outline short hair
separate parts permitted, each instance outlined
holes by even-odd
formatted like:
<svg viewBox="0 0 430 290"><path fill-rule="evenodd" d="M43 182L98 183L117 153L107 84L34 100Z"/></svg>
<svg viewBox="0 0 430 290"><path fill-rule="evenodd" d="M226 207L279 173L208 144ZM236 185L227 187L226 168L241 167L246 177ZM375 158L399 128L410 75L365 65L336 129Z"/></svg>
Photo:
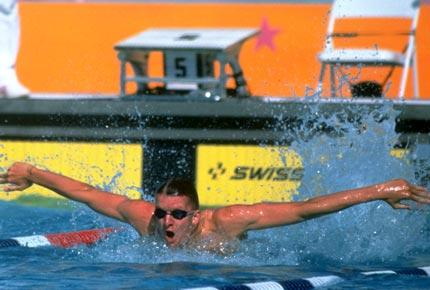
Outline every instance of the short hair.
<svg viewBox="0 0 430 290"><path fill-rule="evenodd" d="M156 195L160 194L164 194L172 196L186 196L190 199L193 209L199 209L199 200L197 191L192 181L185 178L176 177L169 179L158 188L156 192Z"/></svg>

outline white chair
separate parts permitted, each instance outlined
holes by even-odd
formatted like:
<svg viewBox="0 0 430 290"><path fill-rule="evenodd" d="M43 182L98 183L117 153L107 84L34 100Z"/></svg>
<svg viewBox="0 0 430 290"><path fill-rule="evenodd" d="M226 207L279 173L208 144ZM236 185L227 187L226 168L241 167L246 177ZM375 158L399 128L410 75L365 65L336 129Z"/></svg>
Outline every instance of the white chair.
<svg viewBox="0 0 430 290"><path fill-rule="evenodd" d="M337 68L341 71L342 66L381 67L391 67L390 71L382 84L384 86L396 67L402 67L402 70L398 95L400 99L404 98L409 69L412 68L413 72L413 84L415 97L419 97L418 75L416 51L415 38L415 31L417 26L419 11L419 0L334 0L329 21L325 47L324 51L318 56L321 63L321 69L318 84L317 95L321 97L326 66L330 66L330 83L331 95L336 97L336 81L335 74ZM385 49L381 49L375 44L375 49L363 48L342 48L334 47L334 38L338 37L363 37L372 36L380 38L385 36L386 32L380 32L376 31L362 34L358 32L336 33L335 28L336 20L349 18L355 21L365 21L370 18L397 18L410 19L412 24L404 31L398 31L393 34L407 39L403 51L396 51Z"/></svg>

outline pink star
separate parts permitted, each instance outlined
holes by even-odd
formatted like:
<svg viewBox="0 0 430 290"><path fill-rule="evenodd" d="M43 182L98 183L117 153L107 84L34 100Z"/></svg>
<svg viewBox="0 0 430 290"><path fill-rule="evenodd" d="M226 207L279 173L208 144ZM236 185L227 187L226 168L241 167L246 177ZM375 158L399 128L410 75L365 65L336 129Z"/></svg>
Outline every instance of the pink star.
<svg viewBox="0 0 430 290"><path fill-rule="evenodd" d="M275 50L275 46L273 41L274 37L281 31L279 29L272 27L270 27L266 18L263 18L260 28L260 32L258 36L257 37L257 42L255 47L257 51L258 50L262 47L264 46L268 46L273 51Z"/></svg>

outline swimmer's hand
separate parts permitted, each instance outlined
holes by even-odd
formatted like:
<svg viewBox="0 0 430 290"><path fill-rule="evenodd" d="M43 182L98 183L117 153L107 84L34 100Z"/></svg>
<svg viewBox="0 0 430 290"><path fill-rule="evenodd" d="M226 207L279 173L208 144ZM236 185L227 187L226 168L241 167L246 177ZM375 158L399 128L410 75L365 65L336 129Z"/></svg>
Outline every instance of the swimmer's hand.
<svg viewBox="0 0 430 290"><path fill-rule="evenodd" d="M6 173L0 173L0 184L7 184L3 187L3 191L7 192L16 191L20 191L24 190L32 185L34 183L30 179L31 173L33 166L29 164L21 162L16 162L8 169Z"/></svg>
<svg viewBox="0 0 430 290"><path fill-rule="evenodd" d="M410 200L414 201L419 204L430 204L430 192L426 188L410 184L410 183L405 180L401 179L396 179L380 184L376 185L376 189L379 196L379 193L382 199L395 209L411 209L412 206L401 203L401 201L406 200Z"/></svg>

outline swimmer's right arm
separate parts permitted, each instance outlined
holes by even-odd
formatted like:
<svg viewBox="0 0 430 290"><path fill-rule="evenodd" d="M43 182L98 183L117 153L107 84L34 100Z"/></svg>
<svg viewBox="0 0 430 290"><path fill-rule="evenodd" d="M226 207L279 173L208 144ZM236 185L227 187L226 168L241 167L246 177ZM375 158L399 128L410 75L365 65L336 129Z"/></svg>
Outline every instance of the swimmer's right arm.
<svg viewBox="0 0 430 290"><path fill-rule="evenodd" d="M21 162L17 162L12 165L6 173L0 174L0 184L6 184L3 189L6 192L23 190L29 187L34 183L49 189L69 199L84 203L94 210L105 215L119 220L128 222L130 218L133 218L133 211L137 212L135 203L138 203L140 208L147 206L147 211L143 209L143 212L148 212L148 218L152 215L153 207L151 203L140 201L133 201L124 196L100 190L87 184L62 175L45 170L40 169L30 164Z"/></svg>

